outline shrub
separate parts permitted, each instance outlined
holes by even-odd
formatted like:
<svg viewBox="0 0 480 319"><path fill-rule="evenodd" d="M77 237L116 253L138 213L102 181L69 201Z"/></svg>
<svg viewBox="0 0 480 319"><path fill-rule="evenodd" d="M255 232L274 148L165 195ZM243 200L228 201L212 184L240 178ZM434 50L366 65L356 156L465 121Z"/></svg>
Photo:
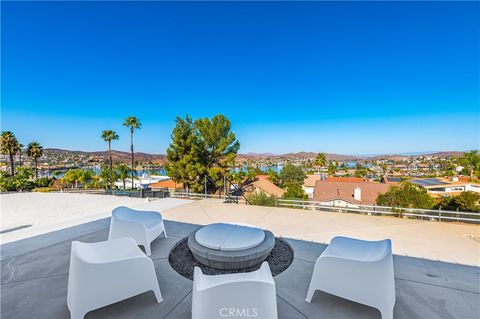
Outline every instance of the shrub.
<svg viewBox="0 0 480 319"><path fill-rule="evenodd" d="M250 204L260 206L277 206L277 202L278 198L277 197L273 195L271 196L262 191L257 191L259 192L254 192L250 194L247 198Z"/></svg>
<svg viewBox="0 0 480 319"><path fill-rule="evenodd" d="M38 178L35 182L37 188L42 188L49 187L53 186L54 180L53 178L45 177L41 177L43 178Z"/></svg>
<svg viewBox="0 0 480 319"><path fill-rule="evenodd" d="M55 191L57 190L51 187L38 187L31 190L34 192L50 192Z"/></svg>
<svg viewBox="0 0 480 319"><path fill-rule="evenodd" d="M460 194L456 196L443 198L435 207L438 208L449 210L469 211L474 212L480 211L480 203L479 205L480 198L480 194L471 191L467 191Z"/></svg>
<svg viewBox="0 0 480 319"><path fill-rule="evenodd" d="M286 199L295 200L308 200L308 196L303 189L301 185L297 184L293 184L289 186L288 186L286 191L282 197L282 198Z"/></svg>
<svg viewBox="0 0 480 319"><path fill-rule="evenodd" d="M382 206L386 206L408 208L412 208L431 209L434 204L434 198L428 194L426 190L422 188L418 187L411 183L407 182L403 182L397 186L391 186L387 192L383 194L379 194L376 200L376 204Z"/></svg>
<svg viewBox="0 0 480 319"><path fill-rule="evenodd" d="M17 169L15 176L11 176L8 172L0 172L0 191L27 191L32 189L35 187L35 183L30 180L33 176L33 172L31 168L27 167L21 167Z"/></svg>

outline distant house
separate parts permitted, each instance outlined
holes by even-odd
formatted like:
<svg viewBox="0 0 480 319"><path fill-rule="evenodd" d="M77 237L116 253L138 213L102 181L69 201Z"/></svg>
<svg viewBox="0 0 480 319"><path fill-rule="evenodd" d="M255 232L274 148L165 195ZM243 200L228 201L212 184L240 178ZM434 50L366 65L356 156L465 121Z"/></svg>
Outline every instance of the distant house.
<svg viewBox="0 0 480 319"><path fill-rule="evenodd" d="M184 186L183 183L178 183L170 179L169 180L165 180L153 183L148 186L153 190L166 189L178 191L182 191L184 190Z"/></svg>
<svg viewBox="0 0 480 319"><path fill-rule="evenodd" d="M305 192L308 196L309 198L313 198L313 197L315 186L316 181L323 179L321 178L323 177L319 174L308 174L306 179L305 179L302 187Z"/></svg>
<svg viewBox="0 0 480 319"><path fill-rule="evenodd" d="M255 192L260 192L262 191L267 194L271 196L281 197L285 192L284 190L273 183L267 178L266 179L264 175L260 175L255 178L255 180L246 187L246 191L250 193Z"/></svg>
<svg viewBox="0 0 480 319"><path fill-rule="evenodd" d="M463 180L459 181L458 178L454 178L450 180L446 179L438 178L431 178L413 179L408 181L420 187L425 188L431 195L436 196L448 196L457 194L462 192L469 191L480 193L480 184L474 183L467 181Z"/></svg>
<svg viewBox="0 0 480 319"><path fill-rule="evenodd" d="M320 204L341 207L357 207L361 204L366 205L374 205L379 194L382 194L388 191L389 185L382 183L373 183L364 181L358 182L332 182L327 180L325 181L316 181L313 200L322 203Z"/></svg>

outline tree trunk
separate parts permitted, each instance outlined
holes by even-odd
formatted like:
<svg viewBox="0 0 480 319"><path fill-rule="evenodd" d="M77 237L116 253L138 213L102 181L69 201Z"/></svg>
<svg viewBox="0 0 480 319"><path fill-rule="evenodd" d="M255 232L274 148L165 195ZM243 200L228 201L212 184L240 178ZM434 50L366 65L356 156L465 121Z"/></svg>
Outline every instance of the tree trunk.
<svg viewBox="0 0 480 319"><path fill-rule="evenodd" d="M133 137L133 127L131 127L130 135L131 145L131 181L131 188L134 189L134 154Z"/></svg>
<svg viewBox="0 0 480 319"><path fill-rule="evenodd" d="M109 161L110 171L113 171L112 153L111 148L111 141L108 141L109 153Z"/></svg>
<svg viewBox="0 0 480 319"><path fill-rule="evenodd" d="M14 159L14 157L13 153L9 153L10 163L11 172L12 178L15 174Z"/></svg>
<svg viewBox="0 0 480 319"><path fill-rule="evenodd" d="M123 189L126 190L126 181L127 180L123 179Z"/></svg>
<svg viewBox="0 0 480 319"><path fill-rule="evenodd" d="M34 158L35 168L35 180L37 180L38 176L38 168L37 170L38 165L37 158Z"/></svg>
<svg viewBox="0 0 480 319"><path fill-rule="evenodd" d="M111 150L111 142L109 139L108 143L109 153L109 165L110 169L109 176L108 180L107 185L111 186L113 185L111 185L113 181L111 180L113 173L112 153Z"/></svg>

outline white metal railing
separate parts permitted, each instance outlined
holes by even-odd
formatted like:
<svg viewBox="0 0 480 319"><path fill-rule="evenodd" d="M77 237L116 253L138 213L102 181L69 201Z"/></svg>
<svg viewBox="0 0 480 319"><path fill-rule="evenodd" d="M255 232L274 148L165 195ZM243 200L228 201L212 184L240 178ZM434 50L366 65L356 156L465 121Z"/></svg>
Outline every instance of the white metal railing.
<svg viewBox="0 0 480 319"><path fill-rule="evenodd" d="M410 218L425 219L435 221L454 221L472 223L480 223L480 212L472 212L423 209L395 207L368 205L360 205L350 204L348 207L331 205L326 205L316 201L277 199L276 206L318 211L333 212L351 213L373 215L384 215L405 218ZM197 199L212 198L218 199L219 195L182 192L170 192L170 196L173 197ZM239 198L237 203L248 204L245 200ZM228 197L224 200L231 202Z"/></svg>
<svg viewBox="0 0 480 319"><path fill-rule="evenodd" d="M470 212L441 210L434 210L410 208L395 207L368 205L356 205L352 204L347 207L341 206L327 205L314 201L294 200L278 199L278 206L283 207L289 207L306 209L337 212L362 213L372 215L390 215L400 217L410 217L442 221L442 220L446 220L464 222L475 222L480 223L480 212Z"/></svg>

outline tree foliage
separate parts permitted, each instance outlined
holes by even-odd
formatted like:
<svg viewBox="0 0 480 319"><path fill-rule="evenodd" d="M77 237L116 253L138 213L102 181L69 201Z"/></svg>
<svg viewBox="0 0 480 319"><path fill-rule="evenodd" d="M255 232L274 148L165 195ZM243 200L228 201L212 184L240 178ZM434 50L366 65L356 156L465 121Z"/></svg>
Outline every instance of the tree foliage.
<svg viewBox="0 0 480 319"><path fill-rule="evenodd" d="M283 194L282 198L287 199L308 200L308 196L305 192L301 185L297 184L291 184L291 185L287 187L286 192Z"/></svg>
<svg viewBox="0 0 480 319"><path fill-rule="evenodd" d="M115 166L115 170L117 174L119 179L122 180L123 184L123 189L126 189L126 180L128 177L130 172L130 168L124 163L120 164Z"/></svg>
<svg viewBox="0 0 480 319"><path fill-rule="evenodd" d="M133 139L135 129L140 129L141 127L141 123L139 119L137 117L133 116L128 116L124 121L123 126L129 127L130 133L130 140L131 162L131 183L132 189L134 186L135 164L134 146ZM113 171L110 167L110 171L113 172Z"/></svg>
<svg viewBox="0 0 480 319"><path fill-rule="evenodd" d="M480 178L480 155L478 154L478 150L473 150L469 152L465 152L463 156L460 158L460 162L465 168L469 173L471 181L475 176L479 178Z"/></svg>
<svg viewBox="0 0 480 319"><path fill-rule="evenodd" d="M412 208L431 209L434 204L434 198L428 194L426 190L408 182L403 182L399 185L391 186L387 192L383 194L379 194L376 200L376 205L386 206L408 208Z"/></svg>
<svg viewBox="0 0 480 319"><path fill-rule="evenodd" d="M327 164L327 158L325 153L318 153L315 159L314 165L321 167L325 167Z"/></svg>
<svg viewBox="0 0 480 319"><path fill-rule="evenodd" d="M167 151L167 173L171 178L177 182L181 182L192 191L197 192L204 192L204 179L206 175L208 176L207 183L208 191L213 192L218 188L223 186L223 177L233 165L240 145L233 132L231 132L231 124L229 120L222 115L217 115L210 119L208 118L198 119L194 121L187 115L185 119L177 117L176 121L176 125L171 135L172 141Z"/></svg>
<svg viewBox="0 0 480 319"><path fill-rule="evenodd" d="M277 199L277 197L273 195L271 196L267 194L263 191L256 191L249 194L247 198L250 204L260 206L277 206L278 197Z"/></svg>
<svg viewBox="0 0 480 319"><path fill-rule="evenodd" d="M463 192L458 195L450 197L446 197L441 200L437 205L438 208L449 210L469 211L474 212L480 212L480 194L475 192L467 191L468 192Z"/></svg>
<svg viewBox="0 0 480 319"><path fill-rule="evenodd" d="M115 140L118 140L119 138L118 134L115 131L111 130L105 130L103 131L102 132L101 137L106 143L107 141L108 146L109 162L109 166L110 170L113 170L113 164L112 155L111 142Z"/></svg>
<svg viewBox="0 0 480 319"><path fill-rule="evenodd" d="M16 153L20 151L21 147L19 146L21 145L16 138L13 132L9 131L2 131L0 137L0 151L1 153L9 156L10 164L10 169L11 169L10 173L13 177L15 174L15 168L14 157Z"/></svg>
<svg viewBox="0 0 480 319"><path fill-rule="evenodd" d="M303 185L303 183L306 177L306 175L301 167L292 165L293 164L287 164L281 171L279 175L283 187L286 187L297 184L298 185Z"/></svg>
<svg viewBox="0 0 480 319"><path fill-rule="evenodd" d="M26 152L27 156L31 157L34 161L34 165L35 177L36 180L38 177L38 160L42 155L43 157L43 147L37 142L32 142L28 144Z"/></svg>
<svg viewBox="0 0 480 319"><path fill-rule="evenodd" d="M0 173L0 191L26 191L31 190L35 187L35 183L31 179L33 176L33 172L31 168L27 167L19 167L15 175L10 175L12 174L2 171Z"/></svg>

